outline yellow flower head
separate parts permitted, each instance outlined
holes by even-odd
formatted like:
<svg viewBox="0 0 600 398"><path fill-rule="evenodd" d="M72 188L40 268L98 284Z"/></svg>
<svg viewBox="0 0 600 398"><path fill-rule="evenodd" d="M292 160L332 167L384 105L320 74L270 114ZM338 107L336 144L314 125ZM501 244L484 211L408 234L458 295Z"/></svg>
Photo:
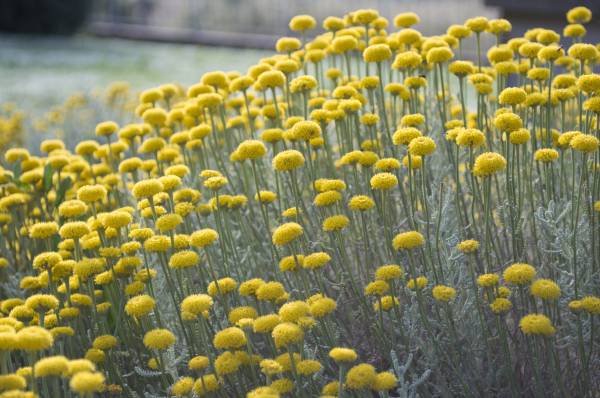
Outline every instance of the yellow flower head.
<svg viewBox="0 0 600 398"><path fill-rule="evenodd" d="M447 302L453 299L456 295L456 291L454 288L442 285L438 285L434 287L433 286L432 293L433 297L438 301L445 302Z"/></svg>
<svg viewBox="0 0 600 398"><path fill-rule="evenodd" d="M409 232L398 233L394 238L392 243L395 250L409 250L417 248L423 246L425 242L424 238L422 234L416 231L407 231Z"/></svg>
<svg viewBox="0 0 600 398"><path fill-rule="evenodd" d="M355 366L350 369L346 375L346 387L353 390L369 389L374 384L377 377L377 374L374 367L369 364L364 363Z"/></svg>
<svg viewBox="0 0 600 398"><path fill-rule="evenodd" d="M488 177L493 175L500 171L505 169L507 163L505 158L501 155L497 153L493 152L486 152L476 157L473 169L473 174L479 177Z"/></svg>
<svg viewBox="0 0 600 398"><path fill-rule="evenodd" d="M286 245L302 235L303 234L303 230L302 226L293 222L283 224L276 228L272 235L272 243L278 246L282 246Z"/></svg>
<svg viewBox="0 0 600 398"><path fill-rule="evenodd" d="M275 170L280 171L290 171L298 168L304 165L305 159L301 152L294 150L285 150L275 155L272 161L272 165Z"/></svg>
<svg viewBox="0 0 600 398"><path fill-rule="evenodd" d="M538 335L549 336L553 335L556 331L552 324L551 320L546 316L542 314L531 314L523 316L519 322L519 326L521 330L524 334L531 335Z"/></svg>
<svg viewBox="0 0 600 398"><path fill-rule="evenodd" d="M503 275L504 280L509 283L515 285L525 285L530 283L536 275L536 271L534 267L528 264L522 263L517 263L511 265L504 270Z"/></svg>
<svg viewBox="0 0 600 398"><path fill-rule="evenodd" d="M150 349L157 350L164 350L171 346L175 343L176 339L175 335L167 329L154 329L147 332L144 336L143 341L145 346Z"/></svg>

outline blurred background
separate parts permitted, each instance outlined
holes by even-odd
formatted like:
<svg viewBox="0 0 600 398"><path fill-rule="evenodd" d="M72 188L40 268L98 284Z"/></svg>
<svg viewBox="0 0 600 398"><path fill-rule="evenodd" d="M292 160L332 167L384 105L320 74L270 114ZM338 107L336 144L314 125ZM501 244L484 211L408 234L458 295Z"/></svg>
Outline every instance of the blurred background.
<svg viewBox="0 0 600 398"><path fill-rule="evenodd" d="M526 27L541 26L561 32L565 23L564 12L575 5L585 5L597 14L600 10L600 0L573 1L569 0L352 0L334 1L312 0L1 0L0 5L0 88L0 133L15 126L5 121L16 108L31 115L46 111L44 119L58 118L58 109L85 101L89 103L102 97L114 95L115 87L131 92L168 82L175 82L187 85L198 81L203 72L220 69L244 71L262 57L272 53L277 36L292 35L287 25L292 16L305 13L313 15L320 22L329 15L343 16L347 12L361 8L374 8L391 21L400 12L413 11L420 15L421 23L415 27L425 35L443 34L449 25L463 22L468 18L480 15L490 18L507 17L513 24L512 36L522 34ZM588 40L596 43L600 38L597 21L588 26ZM114 81L128 82L128 85L109 86ZM490 35L483 36L491 42L482 43L485 49L492 43ZM36 119L37 127L44 129L45 124ZM467 40L466 45L474 48L474 40ZM390 24L389 31L396 29Z"/></svg>

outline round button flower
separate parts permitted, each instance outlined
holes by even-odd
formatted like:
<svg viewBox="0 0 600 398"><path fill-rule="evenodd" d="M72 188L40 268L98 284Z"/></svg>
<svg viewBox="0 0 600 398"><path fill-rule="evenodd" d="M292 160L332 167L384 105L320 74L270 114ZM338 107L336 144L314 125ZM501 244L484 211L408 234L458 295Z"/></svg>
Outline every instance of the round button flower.
<svg viewBox="0 0 600 398"><path fill-rule="evenodd" d="M278 171L290 171L298 168L302 166L305 161L304 157L300 151L294 150L286 150L281 152L280 152L273 158L272 163L273 168Z"/></svg>
<svg viewBox="0 0 600 398"><path fill-rule="evenodd" d="M238 349L246 345L246 337L244 331L236 327L231 327L220 331L216 334L213 340L213 344L216 348L221 349Z"/></svg>
<svg viewBox="0 0 600 398"><path fill-rule="evenodd" d="M174 344L176 340L175 334L166 329L153 329L145 334L143 340L144 345L149 349L160 350L164 350L168 348Z"/></svg>
<svg viewBox="0 0 600 398"><path fill-rule="evenodd" d="M578 134L570 140L570 146L575 150L586 153L591 153L597 150L600 142L595 136L586 134Z"/></svg>
<svg viewBox="0 0 600 398"><path fill-rule="evenodd" d="M540 298L544 300L555 300L559 298L561 293L561 289L554 281L547 279L538 279L531 284L530 289L532 295L536 297Z"/></svg>
<svg viewBox="0 0 600 398"><path fill-rule="evenodd" d="M377 173L371 177L370 182L371 188L375 190L388 190L394 187L398 184L398 179L394 174L387 172Z"/></svg>
<svg viewBox="0 0 600 398"><path fill-rule="evenodd" d="M354 362L358 357L356 352L352 349L348 348L337 347L330 350L329 354L330 358L339 363L343 363Z"/></svg>
<svg viewBox="0 0 600 398"><path fill-rule="evenodd" d="M436 144L431 138L422 136L421 137L417 137L411 140L408 147L410 154L414 156L424 156L432 154L436 148Z"/></svg>
<svg viewBox="0 0 600 398"><path fill-rule="evenodd" d="M440 285L436 285L432 290L432 294L434 298L438 301L445 302L447 302L453 299L456 295L456 290L453 288L448 286Z"/></svg>
<svg viewBox="0 0 600 398"><path fill-rule="evenodd" d="M376 379L377 375L374 367L369 364L364 363L355 366L351 368L348 372L346 376L346 385L348 389L355 390L368 389L372 386Z"/></svg>
<svg viewBox="0 0 600 398"><path fill-rule="evenodd" d="M103 391L105 387L105 378L103 374L99 372L84 371L74 374L69 383L70 388L77 393L83 395L81 396L86 396L93 393Z"/></svg>
<svg viewBox="0 0 600 398"><path fill-rule="evenodd" d="M516 285L525 285L530 283L536 275L536 271L534 267L528 264L522 263L516 263L506 268L503 273L503 277L505 281L511 284Z"/></svg>
<svg viewBox="0 0 600 398"><path fill-rule="evenodd" d="M304 335L304 333L300 327L294 323L287 322L276 325L272 332L272 336L277 347L287 347L292 344L297 343L301 341Z"/></svg>
<svg viewBox="0 0 600 398"><path fill-rule="evenodd" d="M303 234L303 230L302 226L293 222L289 222L291 223L286 223L278 227L275 230L272 235L272 243L278 246L282 246L286 245L302 235Z"/></svg>
<svg viewBox="0 0 600 398"><path fill-rule="evenodd" d="M363 53L363 57L364 61L369 63L376 62L381 62L390 59L392 55L392 52L390 48L387 44L375 44L366 48Z"/></svg>
<svg viewBox="0 0 600 398"><path fill-rule="evenodd" d="M519 323L519 327L524 334L531 335L538 335L549 336L553 335L556 331L552 324L551 320L546 316L542 314L529 314L522 317Z"/></svg>
<svg viewBox="0 0 600 398"><path fill-rule="evenodd" d="M422 234L416 231L407 231L409 232L398 233L393 239L393 246L395 250L409 250L417 248L423 246L425 242L424 238Z"/></svg>
<svg viewBox="0 0 600 398"><path fill-rule="evenodd" d="M506 159L501 155L497 153L493 152L485 152L477 157L474 164L473 168L473 172L475 176L480 177L488 177L493 175L500 171L504 170L507 164Z"/></svg>

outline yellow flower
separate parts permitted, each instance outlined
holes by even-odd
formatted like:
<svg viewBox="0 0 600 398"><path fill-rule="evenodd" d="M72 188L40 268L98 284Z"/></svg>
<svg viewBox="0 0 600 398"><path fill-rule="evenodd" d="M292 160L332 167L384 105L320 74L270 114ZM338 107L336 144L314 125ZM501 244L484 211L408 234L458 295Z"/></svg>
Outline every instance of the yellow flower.
<svg viewBox="0 0 600 398"><path fill-rule="evenodd" d="M58 232L58 224L52 221L50 222L42 222L36 223L30 227L30 237L36 239L45 239L50 237L54 235Z"/></svg>
<svg viewBox="0 0 600 398"><path fill-rule="evenodd" d="M272 337L277 347L287 347L292 344L299 343L303 338L304 334L301 328L295 324L290 322L284 322L286 323L281 323L275 326L272 332Z"/></svg>
<svg viewBox="0 0 600 398"><path fill-rule="evenodd" d="M146 347L150 349L159 350L164 350L173 345L176 339L173 333L166 329L154 329L144 334L143 342Z"/></svg>
<svg viewBox="0 0 600 398"><path fill-rule="evenodd" d="M323 221L323 230L326 232L339 231L345 228L349 223L349 218L343 215L335 215L327 218Z"/></svg>
<svg viewBox="0 0 600 398"><path fill-rule="evenodd" d="M311 302L310 303L310 314L317 318L321 318L333 312L337 307L336 301L330 298L326 297L321 297Z"/></svg>
<svg viewBox="0 0 600 398"><path fill-rule="evenodd" d="M171 387L171 393L177 397L183 397L188 396L191 392L193 387L194 381L191 377L182 377L174 383Z"/></svg>
<svg viewBox="0 0 600 398"><path fill-rule="evenodd" d="M407 12L398 14L394 18L394 25L399 28L407 28L417 24L420 22L420 18L416 13L412 12Z"/></svg>
<svg viewBox="0 0 600 398"><path fill-rule="evenodd" d="M358 25L366 25L370 24L378 18L379 14L377 10L373 9L359 9L354 12L352 16L353 22Z"/></svg>
<svg viewBox="0 0 600 398"><path fill-rule="evenodd" d="M278 39L275 46L277 51L280 52L285 52L290 53L294 51L299 49L301 47L301 43L299 39L291 37L283 37Z"/></svg>
<svg viewBox="0 0 600 398"><path fill-rule="evenodd" d="M365 62L381 62L391 58L392 54L390 47L386 44L375 44L366 48L363 53L363 58Z"/></svg>
<svg viewBox="0 0 600 398"><path fill-rule="evenodd" d="M232 278L226 277L210 283L207 288L207 291L210 296L224 295L229 293L235 290L237 286L237 282Z"/></svg>
<svg viewBox="0 0 600 398"><path fill-rule="evenodd" d="M337 347L330 350L329 355L333 360L339 363L344 363L351 362L355 361L358 357L356 352L352 349L348 348Z"/></svg>
<svg viewBox="0 0 600 398"><path fill-rule="evenodd" d="M438 63L442 63L448 61L454 57L454 54L450 48L446 47L434 47L427 52L426 59L429 64Z"/></svg>
<svg viewBox="0 0 600 398"><path fill-rule="evenodd" d="M200 396L206 395L208 393L215 391L217 391L220 387L218 380L214 374L207 374L209 375L204 375L195 381L194 386L194 391Z"/></svg>
<svg viewBox="0 0 600 398"><path fill-rule="evenodd" d="M267 375L272 375L281 373L283 370L282 366L276 361L271 359L263 359L260 363L261 372Z"/></svg>
<svg viewBox="0 0 600 398"><path fill-rule="evenodd" d="M296 322L302 317L308 314L310 310L309 305L303 301L293 301L284 304L279 310L279 314L280 318L283 322Z"/></svg>
<svg viewBox="0 0 600 398"><path fill-rule="evenodd" d="M256 297L260 300L268 301L272 301L276 300L286 294L284 287L281 283L277 282L267 282L262 285L256 290Z"/></svg>
<svg viewBox="0 0 600 398"><path fill-rule="evenodd" d="M191 267L197 265L199 262L199 257L197 253L189 250L177 252L170 257L169 262L169 267L176 269L182 269Z"/></svg>
<svg viewBox="0 0 600 398"><path fill-rule="evenodd" d="M497 153L493 152L485 152L477 157L474 164L473 171L473 175L480 177L488 177L506 168L506 159L501 155Z"/></svg>
<svg viewBox="0 0 600 398"><path fill-rule="evenodd" d="M295 139L300 140L308 141L321 136L321 128L318 123L311 121L298 121L292 128L292 133Z"/></svg>
<svg viewBox="0 0 600 398"><path fill-rule="evenodd" d="M210 177L206 179L203 183L204 187L205 187L214 191L216 191L220 189L224 186L228 184L228 180L226 177L220 176L213 176L215 177Z"/></svg>
<svg viewBox="0 0 600 398"><path fill-rule="evenodd" d="M417 248L423 246L425 242L423 235L416 231L407 231L409 232L398 233L394 238L392 243L395 250L409 250Z"/></svg>
<svg viewBox="0 0 600 398"><path fill-rule="evenodd" d="M125 312L132 317L139 318L148 314L154 309L155 305L155 300L151 296L147 295L141 295L130 298L127 302L125 306Z"/></svg>
<svg viewBox="0 0 600 398"><path fill-rule="evenodd" d="M334 190L330 190L317 194L313 202L315 206L322 207L330 206L336 203L341 200L342 196L339 192Z"/></svg>
<svg viewBox="0 0 600 398"><path fill-rule="evenodd" d="M552 324L551 320L543 314L529 314L522 317L519 323L519 327L524 334L531 335L539 335L550 336L555 333L555 329Z"/></svg>
<svg viewBox="0 0 600 398"><path fill-rule="evenodd" d="M75 374L71 379L69 383L70 388L74 391L82 395L92 394L95 392L99 392L103 390L105 386L104 384L105 378L103 374L98 372L83 371Z"/></svg>
<svg viewBox="0 0 600 398"><path fill-rule="evenodd" d="M104 351L115 347L118 343L117 338L111 335L102 335L95 338L92 344L93 348L104 350Z"/></svg>
<svg viewBox="0 0 600 398"><path fill-rule="evenodd" d="M356 211L363 211L368 210L374 207L375 203L373 199L366 195L355 195L349 200L348 206L351 210Z"/></svg>
<svg viewBox="0 0 600 398"><path fill-rule="evenodd" d="M309 269L317 269L322 267L330 261L331 261L331 256L324 252L316 252L304 257L304 261L302 263L302 267Z"/></svg>
<svg viewBox="0 0 600 398"><path fill-rule="evenodd" d="M512 307L512 304L508 299L500 297L494 300L490 305L490 309L496 314L500 314L508 312Z"/></svg>
<svg viewBox="0 0 600 398"><path fill-rule="evenodd" d="M485 136L480 130L467 128L468 129L463 129L458 133L456 137L456 142L458 146L464 146L472 148L476 148L485 144L486 140Z"/></svg>
<svg viewBox="0 0 600 398"><path fill-rule="evenodd" d="M91 348L86 352L85 359L86 359L96 364L104 363L105 359L106 355L105 355L104 351L97 349Z"/></svg>
<svg viewBox="0 0 600 398"><path fill-rule="evenodd" d="M276 314L270 314L262 316L256 318L253 323L253 331L256 333L269 333L281 322L280 317Z"/></svg>
<svg viewBox="0 0 600 398"><path fill-rule="evenodd" d="M387 281L395 279L399 279L403 277L404 273L401 267L398 265L390 264L392 265L384 265L379 267L376 271L375 275L376 279L380 280Z"/></svg>
<svg viewBox="0 0 600 398"><path fill-rule="evenodd" d="M447 302L453 299L456 295L456 291L454 288L442 285L438 285L434 287L433 286L432 293L433 297L438 301Z"/></svg>
<svg viewBox="0 0 600 398"><path fill-rule="evenodd" d="M471 61L464 61L458 60L449 64L448 70L456 76L463 77L470 74L474 72L474 67Z"/></svg>
<svg viewBox="0 0 600 398"><path fill-rule="evenodd" d="M61 238L66 239L77 239L82 237L90 233L90 229L87 224L82 221L73 221L66 223L60 228L59 233Z"/></svg>
<svg viewBox="0 0 600 398"><path fill-rule="evenodd" d="M91 203L105 200L107 194L106 187L99 185L87 185L78 189L77 194L77 198L82 201L87 203Z"/></svg>
<svg viewBox="0 0 600 398"><path fill-rule="evenodd" d="M470 240L465 240L460 242L457 246L458 250L464 253L472 253L476 251L479 247L479 243L477 240L469 239Z"/></svg>
<svg viewBox="0 0 600 398"><path fill-rule="evenodd" d="M209 245L216 241L219 237L218 233L215 230L208 228L196 231L191 235L191 244L194 246L199 248L208 246Z"/></svg>
<svg viewBox="0 0 600 398"><path fill-rule="evenodd" d="M285 150L275 155L272 161L272 165L275 170L280 171L290 171L300 167L304 164L305 160L301 152L294 150Z"/></svg>
<svg viewBox="0 0 600 398"><path fill-rule="evenodd" d="M289 23L289 28L293 31L304 31L314 29L316 26L316 21L313 16L307 15L297 15L292 18Z"/></svg>
<svg viewBox="0 0 600 398"><path fill-rule="evenodd" d="M394 187L398 184L398 180L396 176L392 174L387 172L377 173L371 177L370 182L371 188L375 190L388 190Z"/></svg>
<svg viewBox="0 0 600 398"><path fill-rule="evenodd" d="M492 287L497 285L499 281L499 276L496 274L493 273L489 274L484 274L479 276L477 280L477 282L480 286L485 287Z"/></svg>
<svg viewBox="0 0 600 398"><path fill-rule="evenodd" d="M99 136L104 136L106 137L111 135L118 131L119 127L115 122L111 121L107 121L97 124L95 131L96 135Z"/></svg>
<svg viewBox="0 0 600 398"><path fill-rule="evenodd" d="M411 140L408 146L410 154L414 156L424 156L432 154L436 148L436 144L431 138L427 137L420 136L415 138Z"/></svg>
<svg viewBox="0 0 600 398"><path fill-rule="evenodd" d="M63 356L53 356L49 357L43 358L36 362L34 366L34 371L35 377L60 376L68 370L68 359Z"/></svg>
<svg viewBox="0 0 600 398"><path fill-rule="evenodd" d="M385 371L385 372L378 373L372 386L372 389L376 391L385 391L390 390L396 387L397 383L397 379L393 373Z"/></svg>
<svg viewBox="0 0 600 398"><path fill-rule="evenodd" d="M578 6L571 9L567 12L566 16L569 23L586 23L590 21L592 17L592 12L586 7L582 6Z"/></svg>
<svg viewBox="0 0 600 398"><path fill-rule="evenodd" d="M478 17L470 18L465 22L465 26L468 28L472 31L478 33L482 32L488 29L489 25L489 22L487 18L480 16Z"/></svg>
<svg viewBox="0 0 600 398"><path fill-rule="evenodd" d="M548 279L538 279L531 284L530 289L532 295L540 298L544 300L555 300L559 298L561 293L560 287L554 282Z"/></svg>
<svg viewBox="0 0 600 398"><path fill-rule="evenodd" d="M417 287L419 290L424 288L427 284L429 280L425 277L421 276L419 277L410 279L407 284L407 287L412 290L416 290ZM416 284L416 289L415 286L415 282Z"/></svg>
<svg viewBox="0 0 600 398"><path fill-rule="evenodd" d="M505 281L511 284L518 285L525 285L530 283L536 275L536 271L534 267L528 264L522 263L517 263L511 265L505 269L503 273L503 277Z"/></svg>
<svg viewBox="0 0 600 398"><path fill-rule="evenodd" d="M163 191L164 187L162 183L157 179L149 179L147 180L143 180L138 182L133 186L132 193L136 199L149 198Z"/></svg>
<svg viewBox="0 0 600 398"><path fill-rule="evenodd" d="M216 333L213 340L213 344L216 348L221 349L235 349L240 348L246 345L246 340L245 333L240 329L236 327L231 327L220 331Z"/></svg>
<svg viewBox="0 0 600 398"><path fill-rule="evenodd" d="M258 314L256 310L252 307L248 306L239 306L241 307L236 307L231 310L228 315L228 321L232 324L237 324L242 320L251 321L256 318L257 318ZM250 322L249 326L251 327L252 325Z"/></svg>
<svg viewBox="0 0 600 398"><path fill-rule="evenodd" d="M574 149L581 152L587 153L591 153L597 150L600 142L595 136L586 134L576 134L570 141L569 145Z"/></svg>
<svg viewBox="0 0 600 398"><path fill-rule="evenodd" d="M509 138L509 142L514 145L521 145L526 143L530 140L531 136L529 130L522 128L514 131L510 132Z"/></svg>
<svg viewBox="0 0 600 398"><path fill-rule="evenodd" d="M190 313L196 315L196 316L205 312L211 309L213 304L213 299L209 295L203 294L194 294L186 297L181 303L181 308L182 312Z"/></svg>
<svg viewBox="0 0 600 398"><path fill-rule="evenodd" d="M506 112L497 115L494 119L494 124L497 129L503 132L511 132L522 128L523 124L521 118L517 115L511 112Z"/></svg>
<svg viewBox="0 0 600 398"><path fill-rule="evenodd" d="M303 234L303 228L299 224L292 222L284 224L276 228L272 235L272 243L278 246L283 246L288 244Z"/></svg>
<svg viewBox="0 0 600 398"><path fill-rule="evenodd" d="M29 326L23 328L17 332L17 348L27 351L40 351L52 347L54 340L50 332L38 326Z"/></svg>
<svg viewBox="0 0 600 398"><path fill-rule="evenodd" d="M205 356L196 356L192 358L191 358L188 363L188 368L191 370L202 370L207 368L209 364L209 358Z"/></svg>
<svg viewBox="0 0 600 398"><path fill-rule="evenodd" d="M369 364L364 363L355 366L351 368L348 372L346 376L346 385L348 389L354 390L369 389L375 382L377 375L374 367Z"/></svg>
<svg viewBox="0 0 600 398"><path fill-rule="evenodd" d="M254 160L263 157L266 153L266 147L261 141L257 140L246 140L239 144L237 151L239 155L242 160Z"/></svg>
<svg viewBox="0 0 600 398"><path fill-rule="evenodd" d="M600 298L595 296L587 296L582 299L581 300L581 308L587 312L593 315L599 315L600 313Z"/></svg>
<svg viewBox="0 0 600 398"><path fill-rule="evenodd" d="M538 149L534 154L534 158L536 161L540 161L546 163L548 163L558 159L559 155L558 151L555 150L550 148L541 148L543 149Z"/></svg>
<svg viewBox="0 0 600 398"><path fill-rule="evenodd" d="M375 281L370 283L365 287L364 291L365 295L373 295L382 296L389 291L390 287L388 283L384 280L377 280Z"/></svg>

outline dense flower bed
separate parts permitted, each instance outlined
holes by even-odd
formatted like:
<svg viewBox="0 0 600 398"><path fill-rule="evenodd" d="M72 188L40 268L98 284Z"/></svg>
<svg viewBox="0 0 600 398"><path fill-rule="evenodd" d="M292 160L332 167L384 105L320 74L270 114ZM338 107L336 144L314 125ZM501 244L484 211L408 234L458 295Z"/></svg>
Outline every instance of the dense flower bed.
<svg viewBox="0 0 600 398"><path fill-rule="evenodd" d="M317 22L307 14L292 18L290 28L301 36L278 39L275 55L261 60L245 73L212 71L190 88L168 83L142 92L134 115L140 122L121 126L109 120L95 126L97 139L75 143L52 139L41 142L39 157L22 148L6 149L0 175L0 293L0 397L136 396L285 397L536 396L592 396L599 388L600 361L597 332L600 307L599 193L600 75L594 73L599 49L583 42L591 12L582 6L569 11L563 37L572 44L561 48L559 33L538 27L505 43L502 36L512 29L509 21L473 18L439 36L425 37L411 27L420 21L414 13L397 14L392 30L376 10L360 10L323 21L324 34L308 39ZM465 40L476 40L478 50L476 62L463 60L461 48ZM498 43L486 52L479 46L481 35L495 35Z"/></svg>

